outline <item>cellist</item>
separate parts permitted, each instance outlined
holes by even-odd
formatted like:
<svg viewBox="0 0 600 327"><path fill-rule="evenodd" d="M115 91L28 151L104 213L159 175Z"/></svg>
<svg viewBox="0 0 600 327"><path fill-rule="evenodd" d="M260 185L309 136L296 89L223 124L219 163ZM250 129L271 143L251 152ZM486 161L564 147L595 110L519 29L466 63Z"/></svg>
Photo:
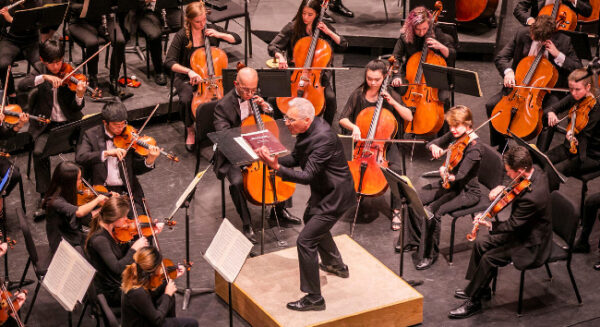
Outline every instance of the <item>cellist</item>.
<svg viewBox="0 0 600 327"><path fill-rule="evenodd" d="M222 40L230 44L237 44L241 43L241 38L235 33L227 31L215 24L207 24L206 19L206 9L203 2L191 2L185 9L185 16L184 27L175 34L166 55L165 62L165 67L169 70L175 73L174 76L173 84L177 91L180 104L180 114L186 128L186 149L191 152L195 143L195 130L192 110L196 109L191 107L195 86L201 82L201 76L190 67L189 69L191 56L195 50L204 47L204 36L209 37L211 46L217 47Z"/></svg>
<svg viewBox="0 0 600 327"><path fill-rule="evenodd" d="M559 75L555 88L567 87L567 77L570 72L583 66L571 44L570 38L564 34L556 32L556 24L550 16L542 15L529 27L520 29L515 35L512 40L505 45L503 49L498 52L494 61L497 69L503 78L504 89L489 99L486 104L486 110L489 117L502 96L509 93L511 87L515 86L515 71L520 61L527 56L536 56L540 50L546 51L544 55L558 71ZM490 123L490 144L497 147L500 152L504 150L506 143L504 135L496 131ZM551 138L552 131L545 127L538 137L538 148L542 151L547 151ZM550 93L544 97L542 108L547 108L559 101L562 94ZM546 114L541 119L546 126Z"/></svg>
<svg viewBox="0 0 600 327"><path fill-rule="evenodd" d="M446 114L446 118L450 131L442 136L428 143L426 147L431 153L433 158L439 159L445 156L453 156L452 150L443 151L449 149L451 144L465 141L466 145L462 151L462 159L450 169L446 163L439 168L440 176L448 181L447 188L443 187L442 180L438 180L431 184L426 185L420 190L419 195L423 203L433 216L424 222L416 220L416 215L410 214L408 242L407 250L415 249L418 243L418 252L414 257L416 270L424 270L430 268L438 257L441 228L441 220L442 216L458 209L472 206L479 202L481 192L477 176L484 149L481 144L477 134L473 132L473 120L471 110L465 106L459 105L450 109Z"/></svg>
<svg viewBox="0 0 600 327"><path fill-rule="evenodd" d="M313 32L317 29L321 30L319 37L326 41L335 49L342 51L348 47L348 43L345 38L335 32L335 28L324 22L318 24L322 1L318 0L303 0L293 20L285 25L283 28L268 45L268 54L276 58L280 69L288 68L293 60L293 52L297 41L306 36L312 36ZM331 125L333 121L337 108L336 96L333 87L332 71L324 70L322 73L321 83L325 88L325 107L323 111L323 118ZM293 63L299 68L304 63ZM332 57L329 65L330 67L333 60Z"/></svg>
<svg viewBox="0 0 600 327"><path fill-rule="evenodd" d="M351 93L340 116L339 125L352 133L353 138L356 140L361 138L361 131L356 124L356 118L362 110L368 107L373 107L376 105L380 90L389 66L385 61L378 59L370 61L365 68L365 74L363 83ZM401 96L391 89L383 94L385 99L382 107L391 111L399 122L408 121L412 121L412 112L402 104ZM399 149L396 144L391 144L388 149L387 154L387 159L391 169L402 174L401 159ZM401 225L399 208L401 201L395 198L394 203L396 206L393 210L391 227L394 231L399 230Z"/></svg>
<svg viewBox="0 0 600 327"><path fill-rule="evenodd" d="M405 79L406 71L406 63L411 56L416 53L422 51L425 41L430 49L445 59L448 66L454 66L456 55L453 38L442 31L440 28L433 25L433 16L431 12L422 5L411 10L401 30L401 34L394 47L393 54L396 59L399 60L401 69L394 77L392 81L392 86L398 87L407 80ZM439 90L439 97L440 101L444 102L444 108L447 110L450 104L449 100L450 96L449 92L444 90ZM407 92L403 89L400 89L400 94Z"/></svg>
<svg viewBox="0 0 600 327"><path fill-rule="evenodd" d="M532 25L535 21L538 13L544 6L554 4L555 0L520 0L516 5L514 9L513 14L520 23L524 25ZM563 4L564 4L570 8L576 13L586 17L590 16L592 13L592 8L589 0L561 0Z"/></svg>

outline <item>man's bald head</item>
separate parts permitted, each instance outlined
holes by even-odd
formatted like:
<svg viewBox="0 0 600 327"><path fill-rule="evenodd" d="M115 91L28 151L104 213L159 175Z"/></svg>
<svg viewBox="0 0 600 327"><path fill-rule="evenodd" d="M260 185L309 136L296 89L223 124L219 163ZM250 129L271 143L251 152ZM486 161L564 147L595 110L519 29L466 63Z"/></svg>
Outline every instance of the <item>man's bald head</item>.
<svg viewBox="0 0 600 327"><path fill-rule="evenodd" d="M245 100L248 100L254 96L256 92L258 85L258 75L256 70L252 68L248 67L244 67L238 71L235 84L238 95Z"/></svg>

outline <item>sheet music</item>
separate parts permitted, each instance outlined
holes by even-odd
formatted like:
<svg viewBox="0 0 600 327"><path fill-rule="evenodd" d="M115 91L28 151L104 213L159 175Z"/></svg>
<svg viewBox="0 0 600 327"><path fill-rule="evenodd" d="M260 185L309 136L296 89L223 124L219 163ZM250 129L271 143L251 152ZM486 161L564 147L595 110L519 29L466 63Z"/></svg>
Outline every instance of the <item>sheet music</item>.
<svg viewBox="0 0 600 327"><path fill-rule="evenodd" d="M253 151L251 146L244 140L242 136L238 136L240 137L235 137L234 139L250 156L255 160L257 160L258 159L258 155Z"/></svg>
<svg viewBox="0 0 600 327"><path fill-rule="evenodd" d="M73 311L77 303L82 301L95 273L95 270L88 261L84 258L66 241L62 240L51 262L42 284L50 293L63 307L66 311Z"/></svg>
<svg viewBox="0 0 600 327"><path fill-rule="evenodd" d="M204 256L207 262L226 280L232 284L240 271L246 259L252 248L252 243L225 218L220 226Z"/></svg>

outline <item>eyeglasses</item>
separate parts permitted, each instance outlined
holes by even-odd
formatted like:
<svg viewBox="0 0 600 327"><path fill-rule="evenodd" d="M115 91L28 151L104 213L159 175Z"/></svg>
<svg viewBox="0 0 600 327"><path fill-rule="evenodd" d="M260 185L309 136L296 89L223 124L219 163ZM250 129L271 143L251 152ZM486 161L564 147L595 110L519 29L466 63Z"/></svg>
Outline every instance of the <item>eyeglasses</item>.
<svg viewBox="0 0 600 327"><path fill-rule="evenodd" d="M239 84L236 84L236 85L241 92L246 93L250 93L255 94L258 90L258 88L257 87L253 88L244 87Z"/></svg>
<svg viewBox="0 0 600 327"><path fill-rule="evenodd" d="M285 114L283 118L284 122L286 122L293 123L301 119L295 119L290 117L286 115Z"/></svg>

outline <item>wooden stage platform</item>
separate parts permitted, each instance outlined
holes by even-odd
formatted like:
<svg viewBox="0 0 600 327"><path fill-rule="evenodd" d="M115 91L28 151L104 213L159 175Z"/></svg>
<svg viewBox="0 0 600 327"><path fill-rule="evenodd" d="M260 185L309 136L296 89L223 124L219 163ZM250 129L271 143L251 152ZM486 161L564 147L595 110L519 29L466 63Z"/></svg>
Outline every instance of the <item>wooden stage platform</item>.
<svg viewBox="0 0 600 327"><path fill-rule="evenodd" d="M423 323L423 296L347 235L334 237L345 263L349 266L350 278L344 279L321 271L321 286L327 309L323 311L299 312L286 309L286 303L298 299L303 295L299 288L299 272L296 247L293 247L248 259L232 287L233 309L253 326L407 326ZM228 302L228 290L227 283L219 274L215 273L215 291L224 301Z"/></svg>

